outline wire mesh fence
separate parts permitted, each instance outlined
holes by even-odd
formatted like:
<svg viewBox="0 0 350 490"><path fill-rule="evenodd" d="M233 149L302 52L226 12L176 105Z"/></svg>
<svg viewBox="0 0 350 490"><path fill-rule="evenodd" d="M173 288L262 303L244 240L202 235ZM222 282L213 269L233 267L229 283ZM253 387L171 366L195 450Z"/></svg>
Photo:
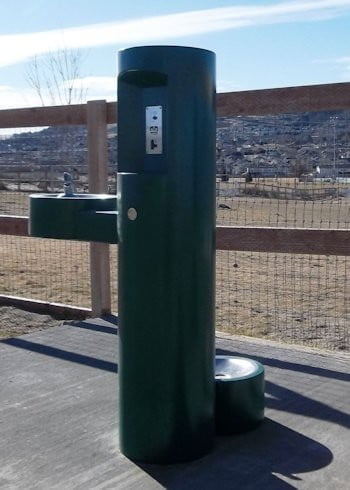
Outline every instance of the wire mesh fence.
<svg viewBox="0 0 350 490"><path fill-rule="evenodd" d="M91 304L90 293L89 248L88 243L62 240L53 240L5 235L0 235L1 267L1 289L0 294L23 297L50 302L60 303L89 308Z"/></svg>
<svg viewBox="0 0 350 490"><path fill-rule="evenodd" d="M350 216L350 140L349 111L335 113L225 118L218 121L218 171L216 187L217 199L217 224L225 226L265 226L294 228L349 229ZM348 257L335 257L217 251L217 328L226 331L339 350L349 350L350 304L347 273L349 262Z"/></svg>
<svg viewBox="0 0 350 490"><path fill-rule="evenodd" d="M78 192L88 192L88 184L86 158L87 148L86 127L37 128L34 132L21 132L10 137L0 138L0 214L8 215L29 216L29 195L38 192L63 192L63 172L67 171L71 173ZM58 240L47 240L32 238L0 235L0 244L2 269L1 294L10 295L89 308L91 304L90 291L90 272L89 249L88 243Z"/></svg>
<svg viewBox="0 0 350 490"><path fill-rule="evenodd" d="M337 350L349 350L349 340L350 310L348 276L350 264L348 257L336 257L217 251L217 297L216 324L218 329L232 333L265 338L298 344Z"/></svg>
<svg viewBox="0 0 350 490"><path fill-rule="evenodd" d="M87 193L89 189L87 159L87 130L85 126L74 126L64 127L51 127L33 132L23 132L8 137L0 135L0 214L7 214L23 216L28 215L29 194L38 192L53 193L63 192L63 172L70 172L76 193ZM109 192L116 193L116 159L112 160L115 154L115 141L112 124L109 134Z"/></svg>
<svg viewBox="0 0 350 490"><path fill-rule="evenodd" d="M349 228L350 170L350 145L349 112L344 111L335 113L222 118L218 120L217 143L217 225L232 226L275 226L309 228ZM216 325L219 330L338 350L350 350L349 329L350 311L347 273L349 265L347 257L338 257L217 251L217 278ZM0 140L0 214L28 215L28 194L34 192L61 192L63 185L63 171L71 172L77 192L88 192L86 129L78 126L69 137L63 128L49 128L43 132L18 136L16 141ZM2 270L1 293L90 307L89 251L87 243L0 236ZM117 165L116 126L111 124L108 131L109 153L109 193L115 193ZM113 311L117 311L117 246L111 246L112 299ZM39 144L43 137L44 148Z"/></svg>

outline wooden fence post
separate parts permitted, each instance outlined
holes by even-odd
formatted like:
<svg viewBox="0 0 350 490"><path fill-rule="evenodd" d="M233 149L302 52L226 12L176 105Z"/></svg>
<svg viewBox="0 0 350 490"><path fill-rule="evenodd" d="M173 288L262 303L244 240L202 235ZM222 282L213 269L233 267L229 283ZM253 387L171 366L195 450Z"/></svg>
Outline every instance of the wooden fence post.
<svg viewBox="0 0 350 490"><path fill-rule="evenodd" d="M107 167L108 163L107 134L107 108L106 101L102 100L97 100L93 101L88 101L87 106L88 151L88 171L89 193L106 193L108 190L108 171ZM109 244L92 242L90 245L90 266L91 288L91 299L92 313L93 317L99 317L105 314L111 313L111 286Z"/></svg>

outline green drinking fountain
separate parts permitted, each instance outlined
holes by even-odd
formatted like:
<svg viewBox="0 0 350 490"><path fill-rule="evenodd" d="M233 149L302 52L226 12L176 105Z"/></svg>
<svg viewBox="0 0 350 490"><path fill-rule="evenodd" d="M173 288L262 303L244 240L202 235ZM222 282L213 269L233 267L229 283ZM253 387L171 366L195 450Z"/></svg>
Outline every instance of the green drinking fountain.
<svg viewBox="0 0 350 490"><path fill-rule="evenodd" d="M120 444L121 451L132 460L149 463L172 463L191 460L203 456L213 448L215 433L215 384L216 380L214 346L215 278L215 149L216 145L215 54L207 50L173 46L147 46L122 50L119 55L118 100L118 159L117 196L93 194L75 194L70 177L65 174L63 194L35 194L30 197L30 235L40 237L118 243L118 284ZM229 374L234 381L232 362Z"/></svg>

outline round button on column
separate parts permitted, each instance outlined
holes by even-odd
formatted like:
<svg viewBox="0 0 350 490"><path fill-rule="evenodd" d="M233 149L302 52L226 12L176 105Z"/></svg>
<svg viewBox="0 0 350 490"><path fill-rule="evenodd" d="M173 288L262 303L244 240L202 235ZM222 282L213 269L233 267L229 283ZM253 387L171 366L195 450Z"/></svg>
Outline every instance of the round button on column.
<svg viewBox="0 0 350 490"><path fill-rule="evenodd" d="M134 208L132 207L127 210L127 215L129 220L133 221L137 219L137 210Z"/></svg>

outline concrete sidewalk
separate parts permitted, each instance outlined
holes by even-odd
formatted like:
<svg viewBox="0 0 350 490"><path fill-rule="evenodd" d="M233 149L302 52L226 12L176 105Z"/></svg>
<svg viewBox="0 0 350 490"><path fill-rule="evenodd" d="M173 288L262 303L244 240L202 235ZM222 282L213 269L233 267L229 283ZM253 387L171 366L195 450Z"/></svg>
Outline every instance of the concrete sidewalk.
<svg viewBox="0 0 350 490"><path fill-rule="evenodd" d="M0 489L153 489L158 488L181 489L283 489L298 488L342 489L349 488L350 476L349 454L350 450L350 419L349 356L284 346L270 342L221 336L217 340L217 353L222 354L247 355L261 361L266 369L266 420L260 428L250 433L234 437L218 438L215 450L206 457L191 463L171 466L137 465L118 452L118 363L117 352L118 342L117 327L112 320L93 320L62 326L0 342Z"/></svg>

